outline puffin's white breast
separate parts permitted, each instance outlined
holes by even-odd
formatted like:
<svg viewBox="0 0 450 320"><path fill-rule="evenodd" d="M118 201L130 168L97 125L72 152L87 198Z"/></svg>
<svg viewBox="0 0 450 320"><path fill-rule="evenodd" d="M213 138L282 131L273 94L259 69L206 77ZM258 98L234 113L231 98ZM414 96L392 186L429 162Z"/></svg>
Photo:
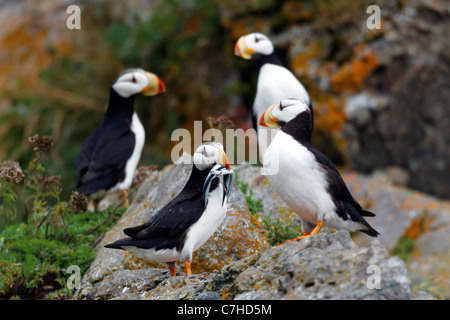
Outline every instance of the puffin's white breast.
<svg viewBox="0 0 450 320"><path fill-rule="evenodd" d="M292 72L282 66L266 63L261 67L258 79L257 91L253 107L253 111L256 116L258 121L266 109L271 105L277 103L286 98L296 98L303 101L308 104L310 103L310 98L305 88L297 79ZM278 129L271 129L259 126L258 129L258 144L260 148L260 155L263 156L267 148L271 142Z"/></svg>
<svg viewBox="0 0 450 320"><path fill-rule="evenodd" d="M326 178L326 173L310 151L298 142L291 136L279 130L264 156L264 168L271 185L287 205L302 218L307 221L313 223L326 220L328 215L334 215L335 207L331 197L326 188L328 184Z"/></svg>
<svg viewBox="0 0 450 320"><path fill-rule="evenodd" d="M167 249L155 250L154 248L150 249L145 249L132 246L123 246L122 248L127 251L135 255L140 258L151 262L164 263L177 261L180 257L180 253L175 249L177 248Z"/></svg>
<svg viewBox="0 0 450 320"><path fill-rule="evenodd" d="M214 233L223 221L226 215L227 207L227 199L225 199L225 203L222 204L223 196L223 189L222 182L208 195L208 202L204 212L198 221L191 226L188 231L186 236L185 243L182 250L182 258L184 259L191 258L192 252L196 250L206 242Z"/></svg>
<svg viewBox="0 0 450 320"><path fill-rule="evenodd" d="M134 111L132 118L130 130L134 133L135 137L135 146L132 155L127 162L125 166L125 179L117 184L112 190L118 189L120 190L127 189L131 186L135 171L140 159L142 151L145 141L145 132L144 128L137 115Z"/></svg>

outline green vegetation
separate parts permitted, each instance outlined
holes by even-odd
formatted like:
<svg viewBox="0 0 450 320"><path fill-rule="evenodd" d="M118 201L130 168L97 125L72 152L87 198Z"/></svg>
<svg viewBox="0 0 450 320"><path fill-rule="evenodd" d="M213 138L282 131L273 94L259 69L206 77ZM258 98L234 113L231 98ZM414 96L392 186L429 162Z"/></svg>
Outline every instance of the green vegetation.
<svg viewBox="0 0 450 320"><path fill-rule="evenodd" d="M53 298L62 299L70 297L73 292L66 287L66 281L70 274L65 273L65 269L72 265L78 266L82 275L95 257L95 245L105 232L110 229L123 212L124 208L116 209L110 208L106 211L67 214L66 221L66 228L55 228L51 225L46 228L37 229L35 225L22 223L8 226L0 234L0 298Z"/></svg>
<svg viewBox="0 0 450 320"><path fill-rule="evenodd" d="M262 214L262 208L261 199L254 199L253 191L248 189L248 183L240 180L236 180L236 183L245 196L250 213L258 219L263 227L267 232L267 237L271 247L280 244L289 239L295 238L301 234L301 224L279 218L274 219L272 211L267 215Z"/></svg>
<svg viewBox="0 0 450 320"><path fill-rule="evenodd" d="M415 240L412 238L407 237L403 237L403 238L399 240L395 247L392 250L392 254L397 256L401 258L403 261L408 262L411 257L410 254L414 248L415 244Z"/></svg>
<svg viewBox="0 0 450 320"><path fill-rule="evenodd" d="M253 192L252 190L248 190L248 183L245 182L240 180L236 179L236 184L244 195L245 195L247 203L249 210L252 215L256 215L261 212L262 208L261 199L253 199Z"/></svg>
<svg viewBox="0 0 450 320"><path fill-rule="evenodd" d="M103 235L123 213L123 208L111 208L98 212L87 212L87 198L83 195L73 191L69 201L62 201L60 197L62 190L60 184L61 176L44 176L45 170L41 163L41 158L52 145L52 138L48 136L40 137L36 135L29 139L35 155L24 173L18 164L10 161L0 164L0 219L6 227L0 232L0 298L6 299L29 298L68 298L72 292L65 285L68 275L63 271L71 265L79 266L81 274L85 272L96 255L94 248ZM17 223L16 210L19 205L25 207L26 217Z"/></svg>
<svg viewBox="0 0 450 320"><path fill-rule="evenodd" d="M281 244L287 240L295 238L301 235L301 224L290 221L283 219L278 218L274 219L272 217L272 211L268 216L261 215L261 221L263 226L267 231L268 240L271 246Z"/></svg>

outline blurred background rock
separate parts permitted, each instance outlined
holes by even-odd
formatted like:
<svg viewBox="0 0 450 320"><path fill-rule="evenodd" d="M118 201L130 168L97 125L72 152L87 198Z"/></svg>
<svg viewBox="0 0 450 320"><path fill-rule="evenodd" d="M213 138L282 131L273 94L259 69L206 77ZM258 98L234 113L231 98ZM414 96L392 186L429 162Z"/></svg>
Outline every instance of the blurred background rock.
<svg viewBox="0 0 450 320"><path fill-rule="evenodd" d="M147 138L140 164L164 165L170 162L170 151L177 142L171 142L171 134L175 128L193 129L193 121L224 114L230 117L237 127L250 128L249 112L254 97L257 75L252 63L233 56L233 46L239 36L254 31L264 32L273 40L284 62L306 86L314 102L315 112L314 144L341 167L367 173L385 168L397 168L402 177L396 181L418 190L443 198L450 198L450 141L449 104L450 98L449 75L449 6L445 0L381 1L358 0L354 1L319 0L315 1L235 0L210 1L198 0L66 1L62 0L22 1L0 0L0 160L11 160L26 163L31 157L26 138L36 133L54 136L54 148L44 164L50 172L62 176L62 184L67 193L75 181L74 168L77 155L84 140L101 120L106 107L110 84L123 68L138 66L158 74L167 86L166 94L148 99L138 98L136 108L147 131ZM66 29L67 8L71 3L81 7L81 30ZM366 25L368 6L373 4L381 7L381 29L369 30Z"/></svg>

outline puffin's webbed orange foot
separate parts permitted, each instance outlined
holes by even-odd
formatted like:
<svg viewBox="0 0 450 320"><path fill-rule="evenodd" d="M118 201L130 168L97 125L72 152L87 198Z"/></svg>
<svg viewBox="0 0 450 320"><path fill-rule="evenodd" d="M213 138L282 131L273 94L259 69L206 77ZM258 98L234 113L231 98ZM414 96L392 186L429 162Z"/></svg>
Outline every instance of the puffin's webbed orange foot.
<svg viewBox="0 0 450 320"><path fill-rule="evenodd" d="M292 239L287 240L278 246L292 241L296 241L301 240L305 238L310 236L315 235L320 231L323 226L324 222L320 221L318 221L316 226L312 231L311 233L305 232L304 231L303 235Z"/></svg>
<svg viewBox="0 0 450 320"><path fill-rule="evenodd" d="M186 275L192 275L191 268L191 263L187 261L184 262L184 263L186 271Z"/></svg>
<svg viewBox="0 0 450 320"><path fill-rule="evenodd" d="M124 208L128 208L129 206L129 195L128 190L125 189L121 190L121 191L123 199Z"/></svg>

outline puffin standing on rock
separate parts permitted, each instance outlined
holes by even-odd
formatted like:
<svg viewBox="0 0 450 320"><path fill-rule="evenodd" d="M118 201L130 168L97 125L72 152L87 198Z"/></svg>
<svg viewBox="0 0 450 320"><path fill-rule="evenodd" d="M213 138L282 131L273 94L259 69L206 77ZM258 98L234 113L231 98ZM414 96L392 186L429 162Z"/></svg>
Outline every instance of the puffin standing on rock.
<svg viewBox="0 0 450 320"><path fill-rule="evenodd" d="M254 60L259 68L259 72L257 86L257 91L252 109L253 113L253 123L254 127L258 132L258 143L260 150L260 155L263 156L265 151L270 144L277 130L264 128L257 128L257 122L267 107L275 101L279 101L287 97L297 98L307 104L312 111L312 104L309 95L304 87L291 71L284 67L280 59L276 53L272 42L266 35L259 33L252 33L239 38L235 45L235 55L250 60ZM311 117L310 126L311 132L313 128L313 117Z"/></svg>
<svg viewBox="0 0 450 320"><path fill-rule="evenodd" d="M230 168L230 164L221 144L214 143L205 143L198 148L193 156L193 166L191 174L185 186L180 193L163 208L150 218L147 223L131 228L124 229L124 233L128 236L104 247L109 248L120 249L128 251L145 260L160 263L166 263L172 276L176 276L175 265L177 260L184 261L187 276L191 274L192 253L205 243L221 224L226 216L227 206L227 201L230 196L234 181L234 173Z"/></svg>
<svg viewBox="0 0 450 320"><path fill-rule="evenodd" d="M75 188L81 188L81 192L88 196L102 189L107 190L121 190L124 201L124 206L128 208L128 190L131 185L134 173L139 161L145 140L145 131L134 109L135 98L139 95L152 96L165 92L165 86L161 79L154 74L138 68L124 70L118 77L110 89L110 97L107 111L100 124L92 134L86 139L78 156L76 164L76 170L77 182Z"/></svg>
<svg viewBox="0 0 450 320"><path fill-rule="evenodd" d="M281 128L273 139L264 156L264 169L269 172L267 176L272 186L289 207L301 217L303 235L287 241L299 240L311 235L317 234L323 226L351 231L361 231L373 237L380 235L377 231L369 225L364 216L376 216L372 213L363 209L352 196L335 166L327 157L311 145L311 121L312 113L310 107L302 101L295 99L286 99L277 104L271 105L261 116L259 125L271 128Z"/></svg>

